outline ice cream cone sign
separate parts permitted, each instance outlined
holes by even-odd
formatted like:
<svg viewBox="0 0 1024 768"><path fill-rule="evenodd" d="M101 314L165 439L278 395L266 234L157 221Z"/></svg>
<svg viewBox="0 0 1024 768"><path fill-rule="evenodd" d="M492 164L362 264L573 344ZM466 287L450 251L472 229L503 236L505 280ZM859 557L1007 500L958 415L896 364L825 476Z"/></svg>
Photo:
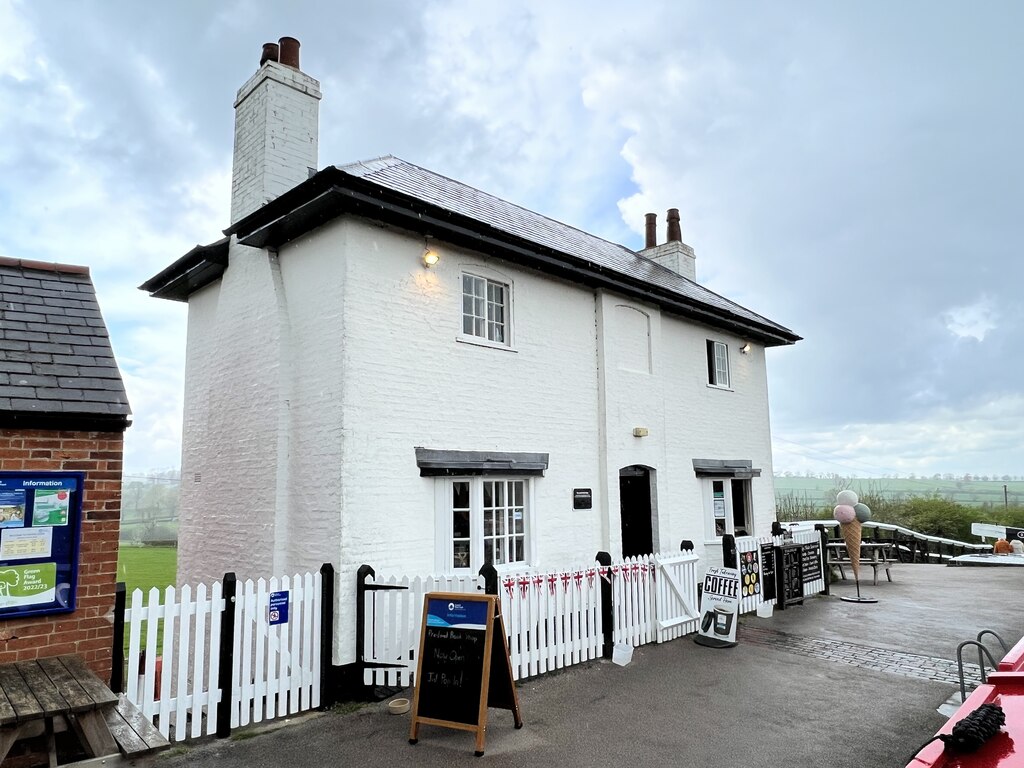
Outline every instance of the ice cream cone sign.
<svg viewBox="0 0 1024 768"><path fill-rule="evenodd" d="M860 549L862 538L862 524L870 519L871 515L870 510L865 504L859 502L857 494L851 490L842 490L837 496L837 504L834 509L834 517L840 525L840 529L844 539L854 575L855 580L859 582L860 554Z"/></svg>

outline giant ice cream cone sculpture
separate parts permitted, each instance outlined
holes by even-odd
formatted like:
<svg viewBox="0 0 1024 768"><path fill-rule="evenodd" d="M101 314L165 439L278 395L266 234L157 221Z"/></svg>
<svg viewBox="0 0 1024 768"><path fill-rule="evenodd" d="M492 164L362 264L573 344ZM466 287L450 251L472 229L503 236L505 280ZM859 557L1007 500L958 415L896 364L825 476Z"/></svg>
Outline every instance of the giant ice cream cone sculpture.
<svg viewBox="0 0 1024 768"><path fill-rule="evenodd" d="M850 490L842 490L837 496L837 505L834 509L834 517L840 523L840 527L851 562L855 580L859 583L860 549L862 538L862 524L871 518L870 510L865 504L860 503L856 493Z"/></svg>
<svg viewBox="0 0 1024 768"><path fill-rule="evenodd" d="M862 539L862 523L855 517L852 521L840 524L840 528L842 533L850 560L855 580L859 581L860 551L860 547Z"/></svg>

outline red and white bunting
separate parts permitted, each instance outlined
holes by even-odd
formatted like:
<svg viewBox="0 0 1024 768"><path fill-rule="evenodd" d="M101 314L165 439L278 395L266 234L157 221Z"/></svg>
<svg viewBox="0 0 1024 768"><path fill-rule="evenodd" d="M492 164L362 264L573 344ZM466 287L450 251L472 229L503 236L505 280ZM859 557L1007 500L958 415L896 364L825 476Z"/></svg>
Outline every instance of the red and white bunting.
<svg viewBox="0 0 1024 768"><path fill-rule="evenodd" d="M557 574L550 574L547 578L549 590L549 594L553 596L555 593L558 579Z"/></svg>
<svg viewBox="0 0 1024 768"><path fill-rule="evenodd" d="M530 583L530 578L523 576L518 579L518 583L520 588L520 593L522 598L526 597L529 589Z"/></svg>
<svg viewBox="0 0 1024 768"><path fill-rule="evenodd" d="M569 573L561 573L560 576L562 583L564 593L567 593L568 589L569 583L572 577Z"/></svg>
<svg viewBox="0 0 1024 768"><path fill-rule="evenodd" d="M503 580L503 584L508 595L510 600L514 597L515 578L507 577Z"/></svg>
<svg viewBox="0 0 1024 768"><path fill-rule="evenodd" d="M572 578L575 583L578 590L582 591L582 581L584 577L583 571L577 571L572 574Z"/></svg>

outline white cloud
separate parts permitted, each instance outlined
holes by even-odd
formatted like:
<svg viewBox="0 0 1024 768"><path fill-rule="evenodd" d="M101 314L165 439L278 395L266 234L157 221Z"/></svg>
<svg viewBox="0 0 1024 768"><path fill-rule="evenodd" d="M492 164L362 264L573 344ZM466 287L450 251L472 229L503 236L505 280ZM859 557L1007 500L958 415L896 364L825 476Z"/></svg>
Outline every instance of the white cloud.
<svg viewBox="0 0 1024 768"><path fill-rule="evenodd" d="M972 304L954 307L943 314L943 319L948 330L959 338L973 338L980 342L984 340L987 333L997 328L999 314L995 307L992 299L987 296L983 296Z"/></svg>

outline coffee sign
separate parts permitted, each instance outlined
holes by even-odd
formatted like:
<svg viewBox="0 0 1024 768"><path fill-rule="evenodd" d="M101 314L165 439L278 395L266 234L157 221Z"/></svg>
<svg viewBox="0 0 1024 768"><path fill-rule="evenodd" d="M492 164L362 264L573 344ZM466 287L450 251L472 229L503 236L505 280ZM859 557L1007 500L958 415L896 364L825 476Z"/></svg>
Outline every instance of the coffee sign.
<svg viewBox="0 0 1024 768"><path fill-rule="evenodd" d="M738 616L740 588L740 573L738 569L717 567L709 567L705 575L700 602L701 617L697 636L694 642L711 647L731 647L736 645L736 631Z"/></svg>

